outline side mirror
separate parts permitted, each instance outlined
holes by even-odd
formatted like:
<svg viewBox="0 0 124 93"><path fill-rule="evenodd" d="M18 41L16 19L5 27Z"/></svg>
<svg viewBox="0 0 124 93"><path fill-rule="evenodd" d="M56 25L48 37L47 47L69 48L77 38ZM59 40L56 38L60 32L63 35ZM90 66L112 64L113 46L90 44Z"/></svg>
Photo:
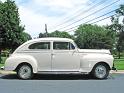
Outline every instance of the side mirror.
<svg viewBox="0 0 124 93"><path fill-rule="evenodd" d="M77 49L74 49L73 52L73 54L77 52Z"/></svg>

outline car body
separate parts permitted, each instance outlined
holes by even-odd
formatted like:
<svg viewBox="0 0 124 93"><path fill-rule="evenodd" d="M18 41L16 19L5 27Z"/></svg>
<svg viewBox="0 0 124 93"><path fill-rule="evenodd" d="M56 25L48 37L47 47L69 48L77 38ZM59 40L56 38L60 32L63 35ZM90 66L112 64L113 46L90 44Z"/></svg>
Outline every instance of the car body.
<svg viewBox="0 0 124 93"><path fill-rule="evenodd" d="M73 40L66 38L39 38L41 39L36 39L28 41L17 48L12 55L8 58L7 59L5 63L5 70L16 71L19 78L24 79L28 79L32 78L33 74L36 73L42 73L61 74L59 73L66 74L87 74L91 74L95 77L99 79L103 79L107 77L113 65L113 57L110 52L109 50L101 49L100 50L94 49L79 49Z"/></svg>

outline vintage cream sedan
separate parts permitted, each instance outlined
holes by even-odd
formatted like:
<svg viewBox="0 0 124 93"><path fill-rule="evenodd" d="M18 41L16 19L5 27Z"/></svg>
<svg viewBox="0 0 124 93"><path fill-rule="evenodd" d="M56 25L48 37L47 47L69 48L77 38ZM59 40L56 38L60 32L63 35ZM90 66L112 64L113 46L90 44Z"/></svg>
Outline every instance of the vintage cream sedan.
<svg viewBox="0 0 124 93"><path fill-rule="evenodd" d="M108 77L109 73L109 72L112 68L114 59L109 50L105 50L103 49L99 50L89 49L79 49L76 45L73 40L66 38L39 38L41 39L36 39L28 41L17 48L11 56L6 60L5 65L5 70L16 71L19 78L24 79L31 79L35 73L55 74L90 74L96 78L99 79L104 79Z"/></svg>

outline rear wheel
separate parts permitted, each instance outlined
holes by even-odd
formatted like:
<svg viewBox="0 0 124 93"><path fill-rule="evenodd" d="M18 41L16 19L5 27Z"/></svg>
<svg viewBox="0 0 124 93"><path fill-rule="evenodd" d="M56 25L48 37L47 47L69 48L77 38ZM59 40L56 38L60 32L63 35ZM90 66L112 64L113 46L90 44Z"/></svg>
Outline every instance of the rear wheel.
<svg viewBox="0 0 124 93"><path fill-rule="evenodd" d="M17 74L20 79L31 79L33 75L32 67L26 64L24 64L20 66L19 67L17 70Z"/></svg>
<svg viewBox="0 0 124 93"><path fill-rule="evenodd" d="M108 77L109 73L109 71L110 71L108 66L106 64L100 63L102 64L97 64L93 69L91 73L95 78L100 79L106 79Z"/></svg>

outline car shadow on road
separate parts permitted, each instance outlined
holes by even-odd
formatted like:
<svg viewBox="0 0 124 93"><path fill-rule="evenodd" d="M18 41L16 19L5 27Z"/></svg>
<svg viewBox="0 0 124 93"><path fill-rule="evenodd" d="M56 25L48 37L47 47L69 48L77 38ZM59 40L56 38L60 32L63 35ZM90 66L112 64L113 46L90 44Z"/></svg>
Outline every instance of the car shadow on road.
<svg viewBox="0 0 124 93"><path fill-rule="evenodd" d="M43 80L83 80L94 79L89 75L73 75L71 74L72 75L65 74L67 75L63 74L59 75L61 74L57 75L58 74L54 75L52 74L42 75L36 74L33 79L36 80L34 79Z"/></svg>
<svg viewBox="0 0 124 93"><path fill-rule="evenodd" d="M34 80L98 80L96 79L95 79L89 75L67 75L63 74L59 75L54 74L56 75L50 74L35 74L33 78L31 79ZM0 78L1 79L15 80L18 80L19 79L16 74L11 74L7 75L2 75ZM107 79L113 79L115 78L110 75Z"/></svg>

